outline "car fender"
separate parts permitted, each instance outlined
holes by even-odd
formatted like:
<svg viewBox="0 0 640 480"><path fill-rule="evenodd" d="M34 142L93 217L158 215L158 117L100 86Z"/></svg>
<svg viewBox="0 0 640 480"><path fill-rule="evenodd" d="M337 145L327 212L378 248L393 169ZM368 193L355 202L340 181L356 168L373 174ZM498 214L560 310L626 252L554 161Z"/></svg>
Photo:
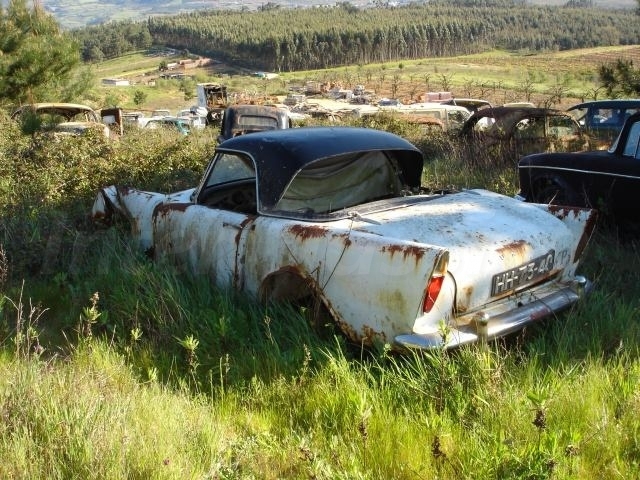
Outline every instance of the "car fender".
<svg viewBox="0 0 640 480"><path fill-rule="evenodd" d="M370 343L377 339L391 342L396 331L411 331L417 318L422 315L421 309L427 283L445 249L439 247L391 239L350 229L350 221L346 220L330 228L322 224L306 223L262 217L258 217L251 228L243 230L238 263L244 266L242 283L244 290L263 298L271 297L269 289L277 285L279 297L288 298L290 292L282 291L282 287L299 288L310 288L323 302L345 333L352 341ZM453 309L451 300L447 309Z"/></svg>

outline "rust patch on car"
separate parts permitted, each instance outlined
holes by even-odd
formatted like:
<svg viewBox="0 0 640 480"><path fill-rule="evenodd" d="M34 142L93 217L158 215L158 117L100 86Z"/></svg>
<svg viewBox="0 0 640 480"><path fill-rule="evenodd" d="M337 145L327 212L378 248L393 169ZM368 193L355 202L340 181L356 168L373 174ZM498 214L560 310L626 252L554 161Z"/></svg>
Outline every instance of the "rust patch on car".
<svg viewBox="0 0 640 480"><path fill-rule="evenodd" d="M336 318L335 321L338 326L343 333L347 338L350 342L358 343L358 335L356 331L352 327L350 324L340 319Z"/></svg>
<svg viewBox="0 0 640 480"><path fill-rule="evenodd" d="M299 238L304 241L311 238L321 238L326 236L328 230L324 227L313 225L309 226L297 225L292 226L287 229L297 238Z"/></svg>
<svg viewBox="0 0 640 480"><path fill-rule="evenodd" d="M588 244L592 234L595 228L597 220L597 213L593 212L588 218L585 224L585 227L579 241L575 251L574 256L573 263L577 262L581 257Z"/></svg>
<svg viewBox="0 0 640 480"><path fill-rule="evenodd" d="M522 259L526 258L528 248L527 250L528 243L524 240L519 240L510 243L501 247L496 250L497 253L504 257L510 255Z"/></svg>
<svg viewBox="0 0 640 480"><path fill-rule="evenodd" d="M159 216L164 216L168 214L168 212L173 211L184 212L189 206L194 205L191 203L161 203L156 206L153 215L154 219Z"/></svg>
<svg viewBox="0 0 640 480"><path fill-rule="evenodd" d="M361 340L364 345L371 346L377 341L381 341L386 343L386 337L384 333L375 331L374 329L367 325L362 326L363 335Z"/></svg>
<svg viewBox="0 0 640 480"><path fill-rule="evenodd" d="M312 291L315 286L312 280L305 275L300 267L296 265L286 265L266 275L262 280L259 289L259 298L263 301L273 300L278 301L285 299L296 299L301 298L305 295L306 291ZM286 279L283 282L276 281L280 279Z"/></svg>
<svg viewBox="0 0 640 480"><path fill-rule="evenodd" d="M566 218L571 212L575 218L578 214L584 209L577 207L569 207L565 206L549 205L548 208L549 212L558 218L562 220Z"/></svg>
<svg viewBox="0 0 640 480"><path fill-rule="evenodd" d="M240 223L238 231L234 239L236 245L239 245L240 240L241 236L242 233L247 224L251 223L255 218L255 217L256 216L252 215L245 219ZM255 224L253 227L255 228Z"/></svg>
<svg viewBox="0 0 640 480"><path fill-rule="evenodd" d="M402 253L405 260L410 256L415 258L416 264L421 260L425 253L424 249L417 246L411 245L389 245L381 247L381 250L383 253L388 252L392 258L396 253Z"/></svg>
<svg viewBox="0 0 640 480"><path fill-rule="evenodd" d="M456 312L460 314L465 313L468 309L474 289L470 284L469 286L463 288L461 297L458 301L456 305Z"/></svg>

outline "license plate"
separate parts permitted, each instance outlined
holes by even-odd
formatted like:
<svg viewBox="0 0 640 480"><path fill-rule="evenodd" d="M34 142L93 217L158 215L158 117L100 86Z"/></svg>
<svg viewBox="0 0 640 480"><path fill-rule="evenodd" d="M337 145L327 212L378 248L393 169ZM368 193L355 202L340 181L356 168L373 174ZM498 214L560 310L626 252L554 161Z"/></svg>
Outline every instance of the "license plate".
<svg viewBox="0 0 640 480"><path fill-rule="evenodd" d="M493 276L491 295L494 296L516 289L520 286L534 282L535 280L544 276L553 269L555 254L555 250L550 250L548 253L538 257L522 265L500 273Z"/></svg>

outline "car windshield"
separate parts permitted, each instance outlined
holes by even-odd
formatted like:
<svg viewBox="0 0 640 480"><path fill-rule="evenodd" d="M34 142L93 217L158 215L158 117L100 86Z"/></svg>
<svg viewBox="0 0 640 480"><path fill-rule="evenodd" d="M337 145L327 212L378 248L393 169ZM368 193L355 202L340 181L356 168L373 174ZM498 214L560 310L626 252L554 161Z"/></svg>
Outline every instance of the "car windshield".
<svg viewBox="0 0 640 480"><path fill-rule="evenodd" d="M574 135L580 134L578 126L570 117L566 116L548 116L549 130L549 134L559 137Z"/></svg>
<svg viewBox="0 0 640 480"><path fill-rule="evenodd" d="M398 195L401 189L394 162L383 152L375 151L321 159L308 165L294 177L275 206L275 210L294 212L305 214L324 214L352 207L369 202Z"/></svg>
<svg viewBox="0 0 640 480"><path fill-rule="evenodd" d="M28 109L24 110L25 114L31 113L36 115L40 120L43 126L47 126L51 127L66 122L97 122L98 120L94 112L87 110L56 108L43 108L34 112Z"/></svg>
<svg viewBox="0 0 640 480"><path fill-rule="evenodd" d="M206 188L242 181L251 180L255 180L255 170L252 162L248 159L241 156L225 153L218 156L207 180L204 186Z"/></svg>

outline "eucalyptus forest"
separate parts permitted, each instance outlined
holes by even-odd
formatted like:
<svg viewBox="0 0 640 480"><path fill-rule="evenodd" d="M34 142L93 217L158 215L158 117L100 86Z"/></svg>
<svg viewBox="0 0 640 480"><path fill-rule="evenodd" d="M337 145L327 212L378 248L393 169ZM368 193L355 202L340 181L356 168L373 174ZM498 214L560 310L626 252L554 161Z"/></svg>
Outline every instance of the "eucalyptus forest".
<svg viewBox="0 0 640 480"><path fill-rule="evenodd" d="M527 5L520 2L437 1L397 7L357 8L347 2L332 7L293 9L266 6L258 11L242 11L208 10L163 17L152 17L143 23L126 22L91 27L73 32L82 47L84 61L98 61L155 44L166 45L191 53L207 56L250 68L274 71L295 71L434 57L463 55L497 48L527 52L552 51L611 45L630 45L640 43L639 17L628 10L601 9L582 5L557 7Z"/></svg>

